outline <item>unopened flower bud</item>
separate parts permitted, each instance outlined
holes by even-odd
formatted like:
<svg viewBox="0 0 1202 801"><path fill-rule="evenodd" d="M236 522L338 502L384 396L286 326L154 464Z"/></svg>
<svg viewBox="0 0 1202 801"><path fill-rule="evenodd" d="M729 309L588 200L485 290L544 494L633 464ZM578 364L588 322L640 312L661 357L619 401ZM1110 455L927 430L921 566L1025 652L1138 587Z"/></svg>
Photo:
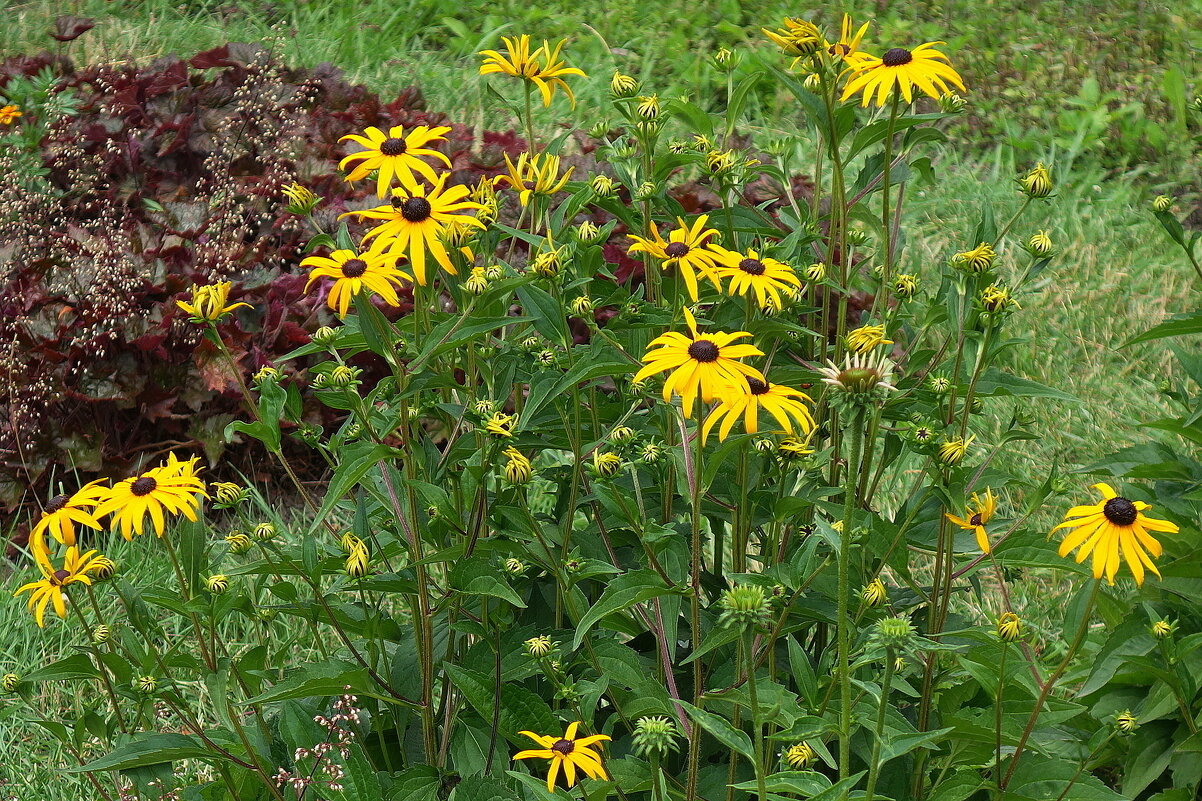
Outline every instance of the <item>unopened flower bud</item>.
<svg viewBox="0 0 1202 801"><path fill-rule="evenodd" d="M548 635L540 635L524 641L524 647L528 655L538 658L544 657L552 651L554 643Z"/></svg>
<svg viewBox="0 0 1202 801"><path fill-rule="evenodd" d="M655 756L660 759L677 750L680 731L674 722L666 716L650 716L639 718L636 722L632 738L634 754L644 758Z"/></svg>
<svg viewBox="0 0 1202 801"><path fill-rule="evenodd" d="M1172 622L1163 619L1154 622L1151 627L1151 632L1156 639L1164 639L1169 637L1173 634L1175 626Z"/></svg>
<svg viewBox="0 0 1202 801"><path fill-rule="evenodd" d="M996 627L997 633L1000 639L1005 642L1014 642L1022 638L1023 628L1022 622L1014 613L1006 612L999 616L996 623Z"/></svg>
<svg viewBox="0 0 1202 801"><path fill-rule="evenodd" d="M1032 254L1038 256L1048 256L1054 251L1053 242L1047 230L1040 230L1031 236L1027 243L1027 250Z"/></svg>
<svg viewBox="0 0 1202 801"><path fill-rule="evenodd" d="M616 444L621 444L629 441L633 439L635 435L634 431L630 426L620 425L612 429L609 436L610 441Z"/></svg>
<svg viewBox="0 0 1202 801"><path fill-rule="evenodd" d="M874 637L886 648L899 649L905 648L909 643L915 632L914 628L908 617L887 617L877 621Z"/></svg>
<svg viewBox="0 0 1202 801"><path fill-rule="evenodd" d="M740 584L723 591L718 603L722 611L719 619L721 625L746 629L762 628L768 624L771 612L769 603L763 587L749 584Z"/></svg>
<svg viewBox="0 0 1202 801"><path fill-rule="evenodd" d="M593 177L590 183L590 188L595 195L603 198L612 196L616 191L618 185L613 179L606 175L601 174Z"/></svg>
<svg viewBox="0 0 1202 801"><path fill-rule="evenodd" d="M592 470L598 477L605 478L610 478L619 472L621 465L621 458L616 454L611 452L595 451L593 455L592 464Z"/></svg>
<svg viewBox="0 0 1202 801"><path fill-rule="evenodd" d="M638 82L631 76L619 72L615 72L612 77L610 83L610 88L611 92L615 97L622 98L633 96L637 92L638 86Z"/></svg>
<svg viewBox="0 0 1202 801"><path fill-rule="evenodd" d="M813 748L806 742L800 742L789 747L783 754L783 760L787 765L795 770L804 770L812 764L817 757L817 755Z"/></svg>
<svg viewBox="0 0 1202 801"><path fill-rule="evenodd" d="M273 539L277 533L277 528L270 522L260 522L254 528L252 532L256 540L263 541L267 541Z"/></svg>
<svg viewBox="0 0 1202 801"><path fill-rule="evenodd" d="M215 574L209 576L204 579L204 585L206 590L210 593L216 595L225 593L229 586L229 580L227 576L223 574Z"/></svg>
<svg viewBox="0 0 1202 801"><path fill-rule="evenodd" d="M577 317L590 319L594 308L592 300L585 296L581 296L572 300L570 307L572 314Z"/></svg>
<svg viewBox="0 0 1202 801"><path fill-rule="evenodd" d="M1174 199L1170 196L1166 195L1162 195L1155 198L1152 203L1152 207L1155 212L1162 213L1168 212L1174 207Z"/></svg>
<svg viewBox="0 0 1202 801"><path fill-rule="evenodd" d="M527 565L519 559L511 557L505 560L504 564L504 568L506 572L512 575L521 575L526 571Z"/></svg>
<svg viewBox="0 0 1202 801"><path fill-rule="evenodd" d="M804 275L809 281L817 283L825 280L827 269L825 263L817 262L809 265L804 271Z"/></svg>
<svg viewBox="0 0 1202 801"><path fill-rule="evenodd" d="M1036 167L1019 181L1022 191L1030 197L1035 198L1047 198L1051 193L1054 186L1049 170L1043 163L1038 163Z"/></svg>
<svg viewBox="0 0 1202 801"><path fill-rule="evenodd" d="M880 578L876 578L867 584L861 591L861 598L867 607L873 608L881 606L888 599L888 594L887 587Z"/></svg>
<svg viewBox="0 0 1202 801"><path fill-rule="evenodd" d="M10 672L4 674L0 681L0 687L4 692L9 693L15 692L22 682L22 676L14 672Z"/></svg>
<svg viewBox="0 0 1202 801"><path fill-rule="evenodd" d="M1125 710L1115 716L1115 725L1122 734L1133 734L1139 727L1139 721L1130 710Z"/></svg>
<svg viewBox="0 0 1202 801"><path fill-rule="evenodd" d="M332 344L337 338L337 332L332 327L326 326L322 326L315 331L311 336L311 341L315 344L326 347Z"/></svg>
<svg viewBox="0 0 1202 801"><path fill-rule="evenodd" d="M259 387L268 381L279 382L282 376L279 370L271 366L264 366L257 371L252 378L252 380L256 387Z"/></svg>
<svg viewBox="0 0 1202 801"><path fill-rule="evenodd" d="M93 644L100 645L108 642L111 636L111 629L106 625L101 624L93 628L90 634L90 639Z"/></svg>
<svg viewBox="0 0 1202 801"><path fill-rule="evenodd" d="M939 97L939 101L940 110L946 114L958 114L964 111L967 104L965 100L961 96L954 92L947 92Z"/></svg>
<svg viewBox="0 0 1202 801"><path fill-rule="evenodd" d="M331 387L337 389L346 389L358 383L358 378L359 370L346 365L338 365L329 371L328 376L328 382Z"/></svg>
<svg viewBox="0 0 1202 801"><path fill-rule="evenodd" d="M232 507L245 501L249 496L249 490L233 482L218 482L211 485L215 492L215 499L218 504L225 507Z"/></svg>
<svg viewBox="0 0 1202 801"><path fill-rule="evenodd" d="M232 532L224 538L231 554L238 555L245 554L253 547L253 543L251 539L247 534L240 532Z"/></svg>
<svg viewBox="0 0 1202 801"><path fill-rule="evenodd" d="M157 688L157 679L153 676L146 675L137 677L135 684L138 691L147 695L153 694Z"/></svg>

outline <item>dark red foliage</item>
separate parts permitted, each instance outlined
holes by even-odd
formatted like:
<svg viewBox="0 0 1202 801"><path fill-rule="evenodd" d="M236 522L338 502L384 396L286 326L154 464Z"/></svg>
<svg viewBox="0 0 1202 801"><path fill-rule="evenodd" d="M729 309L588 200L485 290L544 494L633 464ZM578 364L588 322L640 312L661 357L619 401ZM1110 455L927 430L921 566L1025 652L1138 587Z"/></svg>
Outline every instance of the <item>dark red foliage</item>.
<svg viewBox="0 0 1202 801"><path fill-rule="evenodd" d="M331 65L292 70L270 60L258 45L228 44L183 60L171 56L144 66L112 64L76 68L57 56L13 57L0 62L0 92L11 78L50 67L76 97L79 114L53 126L39 145L52 195L20 232L0 225L0 334L5 343L0 406L6 419L0 434L0 509L37 508L36 500L99 475L122 477L171 451L207 453L217 476L256 471L267 455L252 441L224 451L222 432L227 422L243 416L238 382L174 301L186 298L193 283L233 280L232 300L251 304L223 322L221 332L248 383L255 370L308 341L310 332L330 320L319 292L306 293L301 251L311 234L284 207L280 185L294 180L326 198L317 215L326 228L369 188L346 183L336 165L349 150L338 138L369 126L449 124L444 115L428 112L417 88L405 87L390 101L348 81ZM445 148L461 181L499 173L504 151L514 152L524 144L512 133L487 133L477 148L471 131L456 126ZM87 31L88 20L64 17L56 23L55 37L66 41ZM310 421L330 428L338 422L318 404L305 405ZM64 286L63 274L77 276L84 286ZM309 478L318 478L323 466L311 463ZM303 364L300 372L285 379L305 383Z"/></svg>

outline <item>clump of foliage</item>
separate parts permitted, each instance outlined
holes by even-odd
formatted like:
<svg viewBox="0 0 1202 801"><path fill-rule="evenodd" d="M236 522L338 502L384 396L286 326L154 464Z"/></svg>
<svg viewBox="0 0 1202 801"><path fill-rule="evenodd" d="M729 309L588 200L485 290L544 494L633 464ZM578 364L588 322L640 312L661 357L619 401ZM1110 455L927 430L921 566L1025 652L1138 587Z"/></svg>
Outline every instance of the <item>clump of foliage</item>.
<svg viewBox="0 0 1202 801"><path fill-rule="evenodd" d="M1193 796L1202 778L1195 749L1199 713L1197 609L1197 464L1138 451L1100 460L1092 492L1050 464L1038 479L1009 473L998 455L1023 447L1034 408L1045 413L1066 394L999 368L1011 320L1054 273L1057 251L1041 213L1057 188L1054 168L1036 162L1016 177L1010 203L992 208L936 263L910 255L904 206L917 185L940 191L932 154L968 91L943 46L879 47L847 18L837 36L801 18L764 31L763 73L736 80L744 54L719 49L712 61L729 76L722 117L618 72L607 82L618 125L590 125L593 168L564 160L579 137L538 128L533 105L563 108L586 79L557 44L510 36L480 66L512 105L524 147L494 178L457 174L452 127L435 120L339 130L352 144L326 153L373 195L349 202L292 187L288 212L310 228L292 255L307 272L304 303L323 303L339 318L244 381L230 326L249 296L213 278L166 305L211 346L246 405L222 433L260 441L303 504L270 504L250 487L204 480L197 459L170 454L157 466L50 499L29 543L42 577L23 586L36 625L68 625L79 652L30 673L5 674L3 688L27 700L44 681L88 682L100 703L45 724L101 794L200 799L556 798L721 799L1104 799ZM140 586L80 540L110 529L171 563L173 583ZM1013 588L1034 570L1060 577L1065 595L1063 624L1037 628L1012 605ZM795 127L766 133L744 123L743 103L763 79L791 95ZM330 465L331 479L319 493L299 478L289 441ZM333 416L320 426L305 418L297 362L311 363L309 388ZM1164 199L1156 213L1196 266L1196 249ZM1193 401L1187 419L1161 424L1195 441ZM1194 316L1150 336L1197 330ZM808 192L793 177L803 166L814 177ZM299 630L312 635L309 653L298 653Z"/></svg>

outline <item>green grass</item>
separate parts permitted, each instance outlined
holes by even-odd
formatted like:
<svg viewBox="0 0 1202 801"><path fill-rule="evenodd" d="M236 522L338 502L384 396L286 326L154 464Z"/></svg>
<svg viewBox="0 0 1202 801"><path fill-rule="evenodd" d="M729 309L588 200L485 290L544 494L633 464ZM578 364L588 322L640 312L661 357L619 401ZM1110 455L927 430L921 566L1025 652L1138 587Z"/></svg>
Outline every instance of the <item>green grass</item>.
<svg viewBox="0 0 1202 801"><path fill-rule="evenodd" d="M1169 71L1202 47L1202 4L1111 2L1029 4L1016 0L899 4L851 3L856 10L885 7L883 30L906 41L945 39L970 83L974 112L952 132L966 147L938 158L935 183L911 191L906 269L914 272L974 243L964 242L987 202L1004 221L1019 201L1010 179L1039 156L1058 160L1058 192L1047 204L1035 203L1015 230L1023 235L1048 227L1059 253L1010 324L1010 334L1022 340L1007 356L1007 369L1074 394L1081 403L1028 402L1039 438L1014 455L1036 481L1053 465L1068 469L1149 435L1137 423L1159 416L1165 407L1156 385L1175 370L1165 343L1119 349L1124 341L1171 313L1189 309L1193 275L1147 211L1149 199L1168 183L1194 181L1200 170L1175 106ZM646 3L626 0L588 6L555 0L530 7L518 2L469 3L435 0L417 5L380 1L244 3L233 13L226 2L120 2L84 0L66 4L34 0L11 6L5 53L57 48L77 62L147 61L173 52L184 56L230 41L270 40L287 61L304 66L329 61L386 96L413 82L425 91L429 106L465 124L509 128L509 112L476 74L476 50L496 44L500 35L528 32L539 38L572 37L566 56L593 76L577 83L581 118L605 105L608 76L615 67L634 73L663 97L687 93L705 104L720 96L705 60L718 44L764 54L756 29L798 9L792 2L667 1L648 19ZM56 774L64 756L31 720L82 700L55 694L38 696L31 707L15 697L0 698L0 774L28 798L75 799L92 792L82 780ZM67 651L73 629L57 624L39 632L17 601L0 603L0 671L29 670ZM95 16L98 26L75 42L59 46L44 35L56 13ZM765 86L752 113L759 127L786 128L790 107ZM1050 619L1056 599L1031 593L1023 616ZM150 580L166 568L132 559L131 581ZM26 580L26 568L0 576L0 597ZM1156 148L1148 124L1172 134L1168 143ZM993 401L989 412L1008 415L1009 401ZM1127 93L1122 101L1105 96L1120 87Z"/></svg>

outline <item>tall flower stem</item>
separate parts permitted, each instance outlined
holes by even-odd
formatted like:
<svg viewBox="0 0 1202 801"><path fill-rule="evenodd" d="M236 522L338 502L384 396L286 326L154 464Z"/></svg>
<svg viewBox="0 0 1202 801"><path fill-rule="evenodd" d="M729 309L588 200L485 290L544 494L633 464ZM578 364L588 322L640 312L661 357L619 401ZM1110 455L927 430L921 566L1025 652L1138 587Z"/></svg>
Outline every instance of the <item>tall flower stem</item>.
<svg viewBox="0 0 1202 801"><path fill-rule="evenodd" d="M882 680L880 697L875 725L873 743L864 801L873 801L875 794L875 788L879 777L881 744L896 660L895 650L891 647L886 647L884 676Z"/></svg>
<svg viewBox="0 0 1202 801"><path fill-rule="evenodd" d="M690 485L692 497L691 532L690 599L690 637L692 650L696 651L700 645L701 574L703 558L701 539L703 452L701 430L703 423L704 405L697 398L696 417L697 428L694 439L696 449ZM692 801L696 798L700 754L701 726L695 726L689 742L689 754L686 799ZM703 693L703 668L701 659L693 659L693 705L700 707ZM688 448L687 431L682 430L682 447Z"/></svg>
<svg viewBox="0 0 1202 801"><path fill-rule="evenodd" d="M761 801L766 801L767 797L766 783L763 727L760 721L755 661L752 656L754 652L754 634L749 628L744 634L740 643L740 660L746 669L750 710L754 735L754 762L753 766L757 785L757 798Z"/></svg>
<svg viewBox="0 0 1202 801"><path fill-rule="evenodd" d="M995 702L995 761L993 771L995 777L1000 776L1001 768L1002 732L1004 688L1006 676L1006 661L1009 643L1003 639L1001 654L999 662L999 672L998 687ZM997 794L1000 800L1001 792L999 788Z"/></svg>
<svg viewBox="0 0 1202 801"><path fill-rule="evenodd" d="M837 673L840 690L839 745L839 779L849 776L852 694L849 655L851 621L849 614L850 579L849 574L850 550L854 530L853 521L859 465L863 445L864 423L864 407L856 407L850 429L850 443L845 480L844 503L838 560L838 603L837 650L838 656Z"/></svg>
<svg viewBox="0 0 1202 801"><path fill-rule="evenodd" d="M1055 685L1076 655L1087 634L1095 600L1100 586L1100 579L1095 579L1073 640L1062 661L1050 677L1044 682L1043 686L1017 744L1007 772L999 784L999 789L1004 790L1012 778L1030 736L1037 722L1043 706Z"/></svg>
<svg viewBox="0 0 1202 801"><path fill-rule="evenodd" d="M895 243L893 238L890 207L892 190L890 185L894 138L900 102L900 93L894 91L884 145L882 175L882 225L885 237L884 250L884 262L881 281L881 294L887 296L892 280L893 259Z"/></svg>

